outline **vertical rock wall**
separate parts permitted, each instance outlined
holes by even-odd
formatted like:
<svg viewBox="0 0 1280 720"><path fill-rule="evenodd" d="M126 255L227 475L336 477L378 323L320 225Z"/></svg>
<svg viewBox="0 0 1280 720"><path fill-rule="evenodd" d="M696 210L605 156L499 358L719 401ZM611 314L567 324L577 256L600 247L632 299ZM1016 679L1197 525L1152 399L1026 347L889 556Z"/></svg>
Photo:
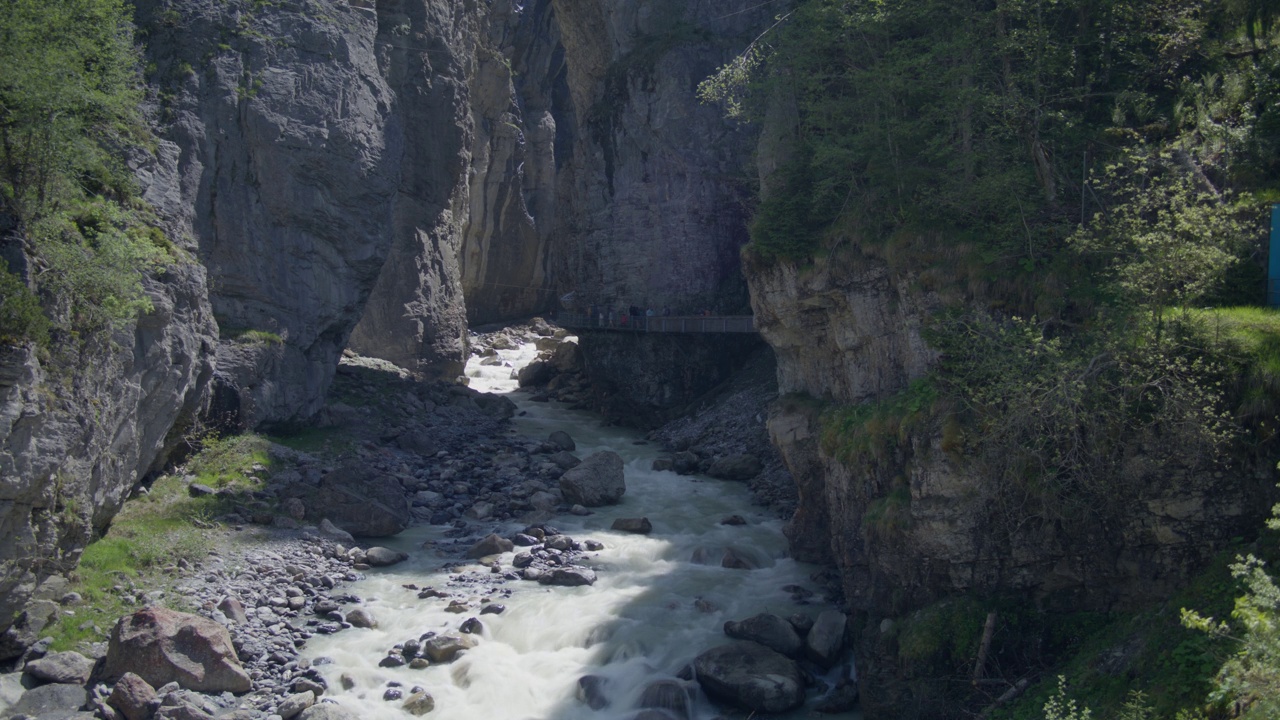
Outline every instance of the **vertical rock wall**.
<svg viewBox="0 0 1280 720"><path fill-rule="evenodd" d="M144 29L165 137L177 147L180 183L168 191L167 209L196 244L209 275L211 301L221 332L217 364L217 410L241 426L305 417L318 410L342 349L390 249L404 150L404 121L378 62L379 21L375 13L340 0L315 0L277 5L206 0L176 5L144 0L137 5L137 22ZM246 330L272 334L280 342L240 342Z"/></svg>
<svg viewBox="0 0 1280 720"><path fill-rule="evenodd" d="M93 533L104 531L139 478L162 462L178 438L171 432L176 425L179 430L199 412L203 388L210 378L216 331L207 300L203 267L178 263L144 285L154 309L98 346L60 349L53 356L30 347L0 349L0 631L4 631L43 579L72 570ZM0 635L0 661L23 648Z"/></svg>

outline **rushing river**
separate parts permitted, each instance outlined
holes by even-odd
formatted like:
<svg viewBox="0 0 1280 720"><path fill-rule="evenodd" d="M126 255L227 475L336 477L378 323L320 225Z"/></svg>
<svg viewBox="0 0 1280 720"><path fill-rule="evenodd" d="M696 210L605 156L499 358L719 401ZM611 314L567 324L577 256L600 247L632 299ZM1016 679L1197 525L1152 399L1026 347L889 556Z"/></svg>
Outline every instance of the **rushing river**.
<svg viewBox="0 0 1280 720"><path fill-rule="evenodd" d="M529 400L522 392L510 395L522 412L513 420L516 433L543 440L554 430L565 430L576 440L578 457L612 449L624 458L627 490L620 505L594 509L592 516L559 516L549 522L578 541L599 540L606 549L587 554L583 563L595 568L599 581L588 587L550 587L523 581L508 581L492 599L508 608L501 614L453 614L445 612L447 600L420 600L408 584L457 592L443 560L421 545L440 537L445 527L415 526L387 544L410 554L410 560L389 568L372 570L348 591L361 597L379 624L376 629L353 629L313 639L304 653L308 658L327 657L334 661L322 667L332 697L364 718L407 718L399 703L382 700L388 681L399 681L405 696L418 685L435 697L434 720L621 720L633 718L640 693L654 680L671 678L704 650L725 642L722 624L767 611L786 617L801 610L815 616L826 607L816 602L798 607L784 586L795 584L818 591L808 576L818 568L787 559L780 521L752 505L746 485L650 470L661 449L644 443L634 431L600 426L595 416ZM378 667L392 645L427 632L456 631L463 620L478 615L485 626L479 645L451 664L421 669ZM494 392L515 391L510 367L479 367L473 359L467 370L473 388ZM586 674L602 677L609 707L594 711L577 698L578 679ZM609 530L615 517L649 517L654 531L645 537ZM754 561L758 570L725 569L717 562L727 547ZM713 718L721 714L699 691L691 708L690 720ZM500 353L515 366L529 361L535 353L531 346ZM507 537L525 524L485 524ZM747 525L722 525L719 521L734 513L748 519ZM477 564L462 570L480 578L491 571ZM785 717L812 717L807 706ZM711 565L694 562L695 554L715 559ZM485 596L487 586L477 583L475 598ZM509 569L512 552L502 556L502 567ZM854 713L822 717L858 718ZM343 675L353 687L343 690Z"/></svg>

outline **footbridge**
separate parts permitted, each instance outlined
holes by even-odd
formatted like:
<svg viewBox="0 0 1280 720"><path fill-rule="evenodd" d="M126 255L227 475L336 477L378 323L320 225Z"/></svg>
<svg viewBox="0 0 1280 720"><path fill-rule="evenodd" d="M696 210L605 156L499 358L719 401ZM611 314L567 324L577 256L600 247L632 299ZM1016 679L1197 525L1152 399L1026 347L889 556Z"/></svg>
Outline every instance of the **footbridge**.
<svg viewBox="0 0 1280 720"><path fill-rule="evenodd" d="M659 316L604 314L591 315L562 313L556 317L555 323L568 329L585 329L620 332L645 333L659 332L666 333L756 333L753 316L715 316L707 315L685 316Z"/></svg>

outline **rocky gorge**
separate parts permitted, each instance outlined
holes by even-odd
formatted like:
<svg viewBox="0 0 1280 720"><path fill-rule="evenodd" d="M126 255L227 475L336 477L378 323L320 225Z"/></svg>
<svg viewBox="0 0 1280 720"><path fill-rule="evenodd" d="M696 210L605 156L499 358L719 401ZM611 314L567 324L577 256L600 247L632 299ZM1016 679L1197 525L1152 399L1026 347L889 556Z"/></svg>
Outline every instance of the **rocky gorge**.
<svg viewBox="0 0 1280 720"><path fill-rule="evenodd" d="M512 585L583 587L596 583L594 531L661 529L657 512L616 518L620 526L556 532L565 522L592 523L617 487L575 487L573 466L615 465L611 457L576 457L571 439L512 435L513 403L467 388L466 363L506 373L504 353L529 343L543 354L515 375L533 403L602 413L605 424L638 427L665 450L642 469L747 483L756 498L787 517L787 558L834 568L807 587L768 596L787 604L815 592L835 608L807 618L765 610L734 616L731 636L767 648L723 651L770 669L787 692L751 699L712 680L729 661L712 653L684 675L655 680L647 702L573 678L585 705L614 700L647 720L691 713L690 698L716 697L751 711L782 712L820 694L841 712L858 692L866 718L945 717L957 712L935 665L909 657L903 639L958 596L994 607L1014 595L1038 613L1123 611L1170 596L1222 549L1252 535L1269 503L1275 473L1264 454L1231 468L1156 465L1140 451L1127 455L1110 502L1030 520L964 451L963 430L936 417L893 433L873 461L852 461L830 437L832 411L894 401L939 367L943 353L927 339L932 317L970 298L919 270L852 246L801 261L742 254L756 186L766 196L797 132L784 96L761 128L732 121L696 97L696 85L775 24L792 2L691 0L282 0L135 2L154 143L127 160L179 258L146 281L151 309L101 343L52 357L32 345L0 348L0 658L28 669L26 683L42 682L40 632L63 608L58 590L88 543L106 534L125 501L173 474L203 434L321 432L331 455L274 445L264 486L226 499L221 527L272 536L265 548L227 550L182 573L187 609L223 625L254 689L228 697L133 671L146 711L75 674L73 683L102 717L323 716L338 712L323 702L327 662L298 655L307 642L366 622L348 588L376 563L341 532L382 539L435 527L429 550L458 563L457 585L395 590L462 612L447 632L408 628L383 649L396 669L467 648ZM548 321L479 335L470 329L545 313L625 306L754 315L759 335L686 337L582 331L577 343ZM417 715L439 701L417 685L382 679L376 694ZM716 545L693 563L726 570L764 559ZM854 648L859 672L832 659L822 644ZM990 702L1029 676L1002 678ZM352 677L353 694L373 693L369 680ZM235 595L244 612L218 607Z"/></svg>

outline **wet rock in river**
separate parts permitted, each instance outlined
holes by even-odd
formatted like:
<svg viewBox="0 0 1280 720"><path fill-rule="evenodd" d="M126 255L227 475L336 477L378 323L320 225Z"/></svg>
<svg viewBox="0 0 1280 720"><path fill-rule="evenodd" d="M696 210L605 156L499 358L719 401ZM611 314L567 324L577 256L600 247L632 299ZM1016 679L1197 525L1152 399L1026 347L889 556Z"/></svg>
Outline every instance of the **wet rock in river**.
<svg viewBox="0 0 1280 720"><path fill-rule="evenodd" d="M727 621L724 625L724 633L731 638L753 641L793 658L798 657L804 646L804 642L791 624L779 616L767 613L761 613L742 621Z"/></svg>
<svg viewBox="0 0 1280 720"><path fill-rule="evenodd" d="M833 610L826 610L819 615L805 639L805 656L825 670L834 666L844 645L847 618L843 613Z"/></svg>
<svg viewBox="0 0 1280 720"><path fill-rule="evenodd" d="M653 528L651 522L645 517L639 518L616 518L612 524L611 529L622 532L637 534L647 534L651 533Z"/></svg>
<svg viewBox="0 0 1280 720"><path fill-rule="evenodd" d="M694 665L697 681L710 698L754 712L779 713L799 707L804 701L804 688L800 668L794 660L754 642L740 641L707 650L696 658Z"/></svg>
<svg viewBox="0 0 1280 720"><path fill-rule="evenodd" d="M394 565L409 558L406 553L389 549L384 547L376 546L370 548L365 551L365 562L374 567L382 567Z"/></svg>
<svg viewBox="0 0 1280 720"><path fill-rule="evenodd" d="M565 472L559 479L559 487L567 503L592 507L615 504L619 502L626 491L622 459L618 454L611 451L602 451L588 457L579 465Z"/></svg>
<svg viewBox="0 0 1280 720"><path fill-rule="evenodd" d="M466 554L467 558L475 559L491 555L499 554L513 550L515 546L513 542L495 534L490 534L475 544Z"/></svg>

